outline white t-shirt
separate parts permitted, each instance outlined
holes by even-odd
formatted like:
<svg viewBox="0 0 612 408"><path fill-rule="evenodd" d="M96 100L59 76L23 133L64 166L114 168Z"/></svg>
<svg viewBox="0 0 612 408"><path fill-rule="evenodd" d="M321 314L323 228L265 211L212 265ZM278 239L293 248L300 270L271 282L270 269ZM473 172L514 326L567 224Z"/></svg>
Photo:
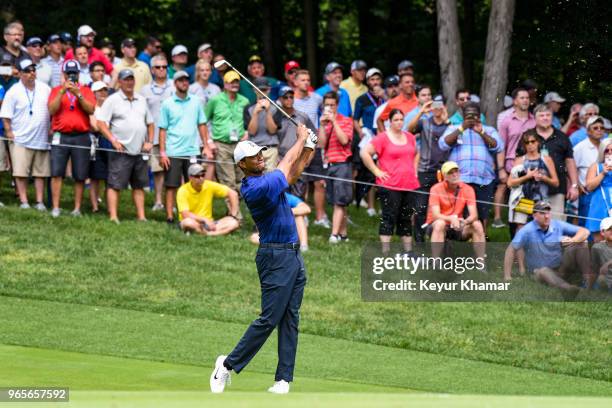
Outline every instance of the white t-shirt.
<svg viewBox="0 0 612 408"><path fill-rule="evenodd" d="M44 60L37 64L36 65L36 77L37 81L39 81L51 86L52 70L51 66L49 65L48 65Z"/></svg>
<svg viewBox="0 0 612 408"><path fill-rule="evenodd" d="M586 177L589 167L593 164L597 162L598 154L598 147L593 144L588 137L576 145L573 150L574 158L578 172L579 179L579 183L584 186L586 183Z"/></svg>
<svg viewBox="0 0 612 408"><path fill-rule="evenodd" d="M30 91L24 86L22 80L11 87L6 93L0 111L0 118L6 118L11 120L11 128L15 136L15 143L30 149L39 150L50 150L49 135L50 117L47 103L51 90L49 86L37 80L34 89Z"/></svg>
<svg viewBox="0 0 612 408"><path fill-rule="evenodd" d="M388 103L389 102L385 102L379 106L375 111L374 117L373 120L373 125L376 129L378 119L386 107ZM389 127L389 120L385 120L387 121L384 121L384 126L387 130Z"/></svg>
<svg viewBox="0 0 612 408"><path fill-rule="evenodd" d="M207 86L203 88L198 82L194 82L196 83L191 84L188 91L191 94L198 96L203 102L204 108L209 100L213 97L221 92L220 88L215 84L209 82Z"/></svg>

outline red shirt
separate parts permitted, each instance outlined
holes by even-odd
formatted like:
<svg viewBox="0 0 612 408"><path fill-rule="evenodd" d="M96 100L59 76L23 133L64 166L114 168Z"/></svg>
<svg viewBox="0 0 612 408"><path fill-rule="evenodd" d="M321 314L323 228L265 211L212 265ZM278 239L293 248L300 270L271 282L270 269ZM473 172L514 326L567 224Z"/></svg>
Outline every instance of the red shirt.
<svg viewBox="0 0 612 408"><path fill-rule="evenodd" d="M401 110L404 115L411 111L418 105L418 101L414 93L410 98L406 98L402 92L399 95L391 99L379 117L384 121L388 119L390 113L393 109L397 109Z"/></svg>
<svg viewBox="0 0 612 408"><path fill-rule="evenodd" d="M76 96L66 92L61 98L59 110L52 116L51 125L53 131L64 133L82 133L89 132L90 128L90 121L89 116L82 109ZM79 85L79 89L85 100L95 105L96 101L93 93L89 87L83 85ZM63 86L58 86L52 89L49 98L49 102L56 98ZM73 105L73 109L69 108Z"/></svg>
<svg viewBox="0 0 612 408"><path fill-rule="evenodd" d="M419 182L416 173L415 167L416 145L416 137L411 133L407 132L403 132L407 140L405 144L399 145L392 142L386 132L382 132L375 137L371 142L378 156L378 167L390 175L386 182L376 177L376 184L383 186L391 190L413 190L419 188Z"/></svg>
<svg viewBox="0 0 612 408"><path fill-rule="evenodd" d="M106 71L106 73L110 75L113 70L113 66L111 62L107 58L102 51L94 47L89 50L88 65L95 61L99 61L103 63ZM65 55L65 60L74 59L74 53L73 49L69 49Z"/></svg>
<svg viewBox="0 0 612 408"><path fill-rule="evenodd" d="M455 192L448 190L446 181L438 183L431 187L430 192L427 219L426 223L430 224L434 221L431 209L431 207L435 205L439 206L441 216L442 215L449 216L454 214L461 218L463 217L464 208L469 205L476 206L476 199L474 189L466 183L460 182L458 188Z"/></svg>
<svg viewBox="0 0 612 408"><path fill-rule="evenodd" d="M353 134L353 120L349 117L344 116L340 114L336 114L336 122L348 138L348 142L346 145L342 145L337 138L336 132L333 128L331 122L326 125L325 129L328 139L325 149L325 155L328 163L342 163L347 161L352 155L352 149L351 149Z"/></svg>

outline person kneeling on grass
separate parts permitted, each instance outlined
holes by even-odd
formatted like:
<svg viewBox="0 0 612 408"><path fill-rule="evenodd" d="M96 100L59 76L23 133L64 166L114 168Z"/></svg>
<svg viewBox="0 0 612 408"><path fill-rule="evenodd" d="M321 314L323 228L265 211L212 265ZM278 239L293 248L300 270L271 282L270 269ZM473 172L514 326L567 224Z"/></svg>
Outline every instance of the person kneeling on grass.
<svg viewBox="0 0 612 408"><path fill-rule="evenodd" d="M199 164L192 164L188 169L189 182L182 185L177 191L177 204L181 230L188 232L193 231L199 234L211 236L226 235L239 228L240 224L237 216L239 208L239 198L237 192L221 184L214 182L205 179L205 169ZM227 198L229 215L215 221L213 217L213 198Z"/></svg>

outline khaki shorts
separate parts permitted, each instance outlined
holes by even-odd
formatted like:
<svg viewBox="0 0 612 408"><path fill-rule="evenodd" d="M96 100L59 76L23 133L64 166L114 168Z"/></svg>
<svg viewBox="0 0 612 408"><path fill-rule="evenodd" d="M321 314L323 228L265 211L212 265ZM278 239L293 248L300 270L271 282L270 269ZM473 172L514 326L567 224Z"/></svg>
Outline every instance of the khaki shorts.
<svg viewBox="0 0 612 408"><path fill-rule="evenodd" d="M152 153L150 156L149 165L150 163L151 172L156 173L164 171L164 170L161 166L159 159L160 159L159 154L159 145L155 145L157 146L153 146Z"/></svg>
<svg viewBox="0 0 612 408"><path fill-rule="evenodd" d="M277 168L278 160L279 157L278 152L278 148L275 146L268 146L267 149L262 151L264 159L265 165L265 172L269 172Z"/></svg>
<svg viewBox="0 0 612 408"><path fill-rule="evenodd" d="M9 168L9 163L8 156L6 148L6 143L4 140L0 140L0 171L7 171Z"/></svg>
<svg viewBox="0 0 612 408"><path fill-rule="evenodd" d="M10 143L9 147L11 155L11 159L13 172L12 173L13 177L50 177L51 173L50 155L48 150L38 150L30 149L14 143Z"/></svg>

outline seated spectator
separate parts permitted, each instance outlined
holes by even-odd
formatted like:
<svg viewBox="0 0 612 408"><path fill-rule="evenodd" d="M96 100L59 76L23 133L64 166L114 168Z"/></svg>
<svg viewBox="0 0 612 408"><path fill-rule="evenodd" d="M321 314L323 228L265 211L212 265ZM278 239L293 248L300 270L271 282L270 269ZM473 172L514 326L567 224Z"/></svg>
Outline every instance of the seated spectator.
<svg viewBox="0 0 612 408"><path fill-rule="evenodd" d="M285 196L294 216L300 245L301 252L305 252L309 250L308 243L308 235L306 219L307 215L311 213L311 208L303 201L298 197L292 194L285 192ZM250 238L251 242L257 245L259 244L259 232L254 232Z"/></svg>
<svg viewBox="0 0 612 408"><path fill-rule="evenodd" d="M205 168L199 164L192 164L188 170L189 181L179 188L177 194L177 204L181 230L188 232L192 231L198 234L210 236L226 235L239 228L240 224L237 217L239 206L239 200L238 193L223 185L205 179ZM213 219L213 198L227 198L229 215L217 220Z"/></svg>
<svg viewBox="0 0 612 408"><path fill-rule="evenodd" d="M594 244L591 249L592 272L598 277L597 280L598 287L602 289L608 288L608 292L612 294L612 217L605 217L600 224L600 233L603 239L603 240Z"/></svg>
<svg viewBox="0 0 612 408"><path fill-rule="evenodd" d="M572 299L578 294L579 288L565 281L573 271L580 271L587 287L590 287L593 281L593 276L590 270L589 250L586 241L589 235L588 230L562 221L551 219L551 204L547 201L538 201L534 207L534 220L525 225L515 236L505 252L504 265L504 278L507 282L512 279L512 266L516 252L521 249L525 251L528 273L539 281L562 290L564 298Z"/></svg>
<svg viewBox="0 0 612 408"><path fill-rule="evenodd" d="M612 215L612 139L605 139L600 142L598 152L597 162L591 165L586 176L586 189L592 197L591 198L588 211L588 218L584 226L591 232L595 241L603 240L600 231L601 220ZM594 131L602 131L598 129L604 125L602 123L596 121L590 128Z"/></svg>
<svg viewBox="0 0 612 408"><path fill-rule="evenodd" d="M426 222L427 234L431 236L431 243L443 243L447 240L467 241L471 239L474 245L475 254L479 257L485 257L485 235L483 225L479 220L474 189L468 184L461 181L460 168L456 162L448 161L442 165L441 172L444 180L436 184L430 189L428 214ZM439 257L442 251L442 245L432 245L432 256ZM468 218L463 218L467 206Z"/></svg>

